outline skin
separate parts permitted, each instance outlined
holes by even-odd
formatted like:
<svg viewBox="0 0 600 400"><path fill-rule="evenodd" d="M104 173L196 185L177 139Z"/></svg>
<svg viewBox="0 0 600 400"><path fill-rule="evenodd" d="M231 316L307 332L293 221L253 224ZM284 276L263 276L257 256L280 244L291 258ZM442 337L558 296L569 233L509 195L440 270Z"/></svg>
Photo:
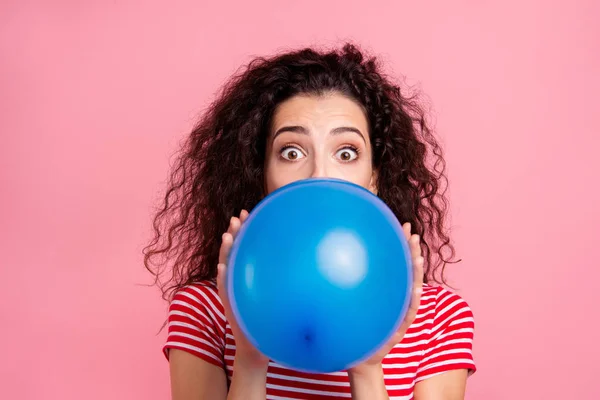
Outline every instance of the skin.
<svg viewBox="0 0 600 400"><path fill-rule="evenodd" d="M265 175L265 192L269 193L291 182L311 177L326 177L343 179L358 184L377 194L377 171L372 168L371 148L366 115L359 104L339 94L331 93L320 97L304 95L294 97L280 104L274 114L266 150ZM228 392L225 371L184 351L170 350L170 364L172 395L173 400L204 399L228 399L263 400L266 396L266 379L269 360L254 348L244 336L233 316L224 288L225 263L235 237L249 213L244 209L238 217L232 217L227 231L223 234L219 260L217 282L226 317L229 322L236 341L236 354L234 362L234 375ZM389 399L384 382L382 360L402 338L416 316L422 291L423 261L418 235L411 235L411 224L405 223L403 228L410 247L414 270L413 295L408 313L401 327L386 345L370 359L348 371L353 399L378 400ZM464 399L467 376L466 369L446 372L415 384L414 396L418 400L453 400Z"/></svg>

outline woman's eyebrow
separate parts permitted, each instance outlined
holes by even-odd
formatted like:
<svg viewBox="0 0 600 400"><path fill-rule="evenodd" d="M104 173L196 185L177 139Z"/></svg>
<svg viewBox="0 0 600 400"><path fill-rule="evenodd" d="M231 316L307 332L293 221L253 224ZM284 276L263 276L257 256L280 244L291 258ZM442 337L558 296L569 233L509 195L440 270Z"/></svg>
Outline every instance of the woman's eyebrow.
<svg viewBox="0 0 600 400"><path fill-rule="evenodd" d="M284 132L289 132L302 134L307 135L309 134L308 130L304 127L295 125L296 126L285 126L279 129L274 133L273 138L274 139L279 135ZM341 126L343 127L338 127L331 130L330 133L332 135L336 135L347 132L352 132L358 134L366 144L366 140L363 134L359 129L353 127L345 126Z"/></svg>

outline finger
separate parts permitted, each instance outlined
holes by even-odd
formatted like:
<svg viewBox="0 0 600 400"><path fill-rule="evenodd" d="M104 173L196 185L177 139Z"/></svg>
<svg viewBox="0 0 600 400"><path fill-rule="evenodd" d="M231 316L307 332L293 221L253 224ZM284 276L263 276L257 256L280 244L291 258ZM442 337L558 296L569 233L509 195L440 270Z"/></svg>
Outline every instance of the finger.
<svg viewBox="0 0 600 400"><path fill-rule="evenodd" d="M248 211L244 210L242 210L240 214L240 220L242 224L244 223L247 218L249 214Z"/></svg>
<svg viewBox="0 0 600 400"><path fill-rule="evenodd" d="M228 256L232 246L233 242L233 236L231 233L227 232L225 233L224 233L222 237L222 241L219 254L219 263L222 264L226 264L227 262Z"/></svg>
<svg viewBox="0 0 600 400"><path fill-rule="evenodd" d="M225 232L230 233L232 233L232 228L233 222L235 218L235 217L232 216L230 219L227 231Z"/></svg>
<svg viewBox="0 0 600 400"><path fill-rule="evenodd" d="M420 237L419 235L412 235L409 240L409 244L411 255L413 262L419 257L421 256L421 252Z"/></svg>
<svg viewBox="0 0 600 400"><path fill-rule="evenodd" d="M235 217L232 217L230 223L229 234L230 232L234 239L235 238L241 226L241 222L239 218Z"/></svg>
<svg viewBox="0 0 600 400"><path fill-rule="evenodd" d="M409 223L404 223L402 227L407 241L410 239L411 235L411 224Z"/></svg>

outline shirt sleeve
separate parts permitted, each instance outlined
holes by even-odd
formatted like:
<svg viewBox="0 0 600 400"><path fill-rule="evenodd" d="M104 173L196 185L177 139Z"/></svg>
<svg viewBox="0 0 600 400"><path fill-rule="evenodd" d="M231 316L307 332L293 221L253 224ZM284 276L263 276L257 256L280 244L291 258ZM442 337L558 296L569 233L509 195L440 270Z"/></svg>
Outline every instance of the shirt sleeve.
<svg viewBox="0 0 600 400"><path fill-rule="evenodd" d="M204 285L196 284L184 288L176 293L169 306L168 323L168 337L163 349L165 355L168 359L170 349L179 349L190 353L214 365L224 368L225 330L226 322L223 307L215 288L208 284Z"/></svg>
<svg viewBox="0 0 600 400"><path fill-rule="evenodd" d="M462 369L467 369L470 375L474 373L476 369L472 353L472 349L474 334L474 319L473 314L469 306L460 296L445 289L440 289L437 295L434 319L429 339L425 347L425 351L417 372L416 381L420 381L451 370Z"/></svg>

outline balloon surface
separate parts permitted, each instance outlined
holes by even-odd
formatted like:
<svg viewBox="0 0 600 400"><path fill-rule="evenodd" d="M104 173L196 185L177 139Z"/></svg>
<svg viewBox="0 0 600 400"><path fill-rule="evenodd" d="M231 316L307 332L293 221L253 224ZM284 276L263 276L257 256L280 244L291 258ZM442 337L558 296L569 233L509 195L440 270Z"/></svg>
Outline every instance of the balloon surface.
<svg viewBox="0 0 600 400"><path fill-rule="evenodd" d="M368 358L387 342L405 317L410 299L413 276L410 251L400 223L383 201L364 188L342 180L312 178L294 182L275 191L263 199L252 211L238 233L230 254L227 277L227 288L233 313L241 329L258 350L278 364L304 372L323 373L345 370Z"/></svg>

